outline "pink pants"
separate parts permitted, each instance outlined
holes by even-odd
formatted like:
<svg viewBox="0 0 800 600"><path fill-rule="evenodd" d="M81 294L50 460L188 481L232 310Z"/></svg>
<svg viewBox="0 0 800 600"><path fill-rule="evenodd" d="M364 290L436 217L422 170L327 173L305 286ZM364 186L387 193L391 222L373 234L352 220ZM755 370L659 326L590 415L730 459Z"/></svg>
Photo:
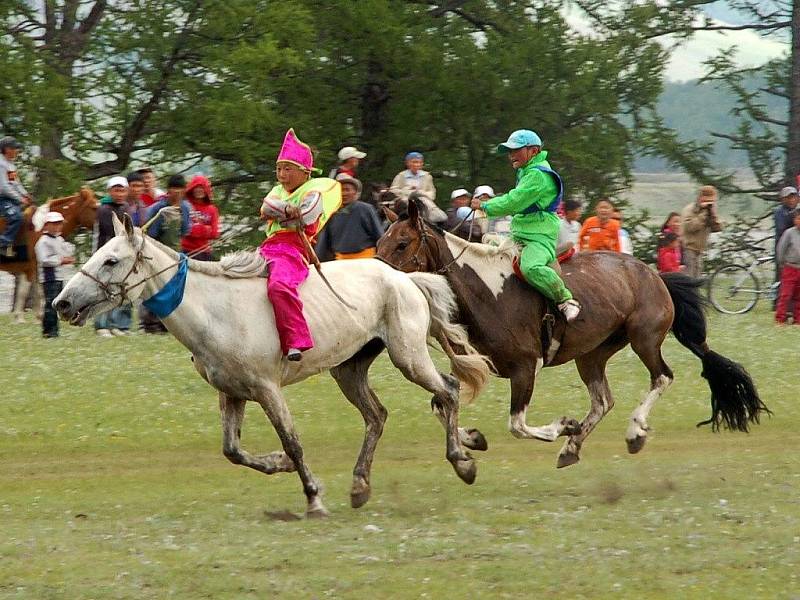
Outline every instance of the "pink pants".
<svg viewBox="0 0 800 600"><path fill-rule="evenodd" d="M291 347L303 351L314 347L314 342L303 314L303 306L297 290L300 284L308 277L309 269L303 257L302 241L278 235L269 239L260 247L260 252L269 264L269 276L267 282L267 295L273 306L282 351L285 355Z"/></svg>

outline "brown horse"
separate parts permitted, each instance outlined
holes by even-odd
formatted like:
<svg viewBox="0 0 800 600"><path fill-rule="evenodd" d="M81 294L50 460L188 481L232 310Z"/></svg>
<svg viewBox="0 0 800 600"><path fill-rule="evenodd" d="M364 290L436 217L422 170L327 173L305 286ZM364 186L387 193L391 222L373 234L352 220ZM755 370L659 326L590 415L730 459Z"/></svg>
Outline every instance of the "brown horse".
<svg viewBox="0 0 800 600"><path fill-rule="evenodd" d="M632 256L610 252L579 253L562 265L564 281L582 306L580 317L569 325L541 294L515 276L512 263L515 247L511 244L500 248L467 242L431 226L420 218L418 207L411 202L407 218L388 217L395 221L377 245L378 258L403 271L424 271L445 274L458 299L460 322L467 327L472 344L482 353L490 357L499 376L511 380L510 432L516 437L553 441L561 435L569 436L558 456L558 468L578 463L585 439L615 404L604 372L610 357L629 344L648 369L651 383L649 392L632 414L625 436L629 453L638 453L644 446L649 429L647 418L652 407L673 380L673 374L661 355L661 347L669 330L703 362L703 374L711 389L712 427L748 431L749 423L757 423L761 412L768 412L744 368L711 350L706 343L706 325L703 302L697 291L700 282L679 274L660 276ZM526 424L526 412L532 396L535 379L542 367L560 365L574 360L589 394L592 406L582 422L563 417L543 427L532 427Z"/></svg>
<svg viewBox="0 0 800 600"><path fill-rule="evenodd" d="M39 208L29 207L24 214L24 222L15 241L16 256L12 258L0 257L0 269L15 275L23 275L18 280L14 313L18 322L22 321L29 289L34 289L34 306L38 305L37 265L34 248L40 236L41 223L46 212L52 211L61 213L64 217L62 234L65 238L81 228L91 229L94 224L98 204L94 193L89 187L82 187L80 192L71 196L50 200ZM4 221L0 218L0 232L5 226Z"/></svg>

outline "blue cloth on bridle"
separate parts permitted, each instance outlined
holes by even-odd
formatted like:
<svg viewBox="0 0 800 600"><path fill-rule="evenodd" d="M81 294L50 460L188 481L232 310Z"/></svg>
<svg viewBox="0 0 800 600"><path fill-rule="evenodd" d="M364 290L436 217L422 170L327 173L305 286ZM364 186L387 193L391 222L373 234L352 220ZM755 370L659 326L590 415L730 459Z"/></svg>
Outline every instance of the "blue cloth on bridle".
<svg viewBox="0 0 800 600"><path fill-rule="evenodd" d="M181 253L176 274L168 281L164 287L148 299L143 301L143 305L158 318L164 318L170 315L180 304L183 298L188 270L188 258L185 254Z"/></svg>

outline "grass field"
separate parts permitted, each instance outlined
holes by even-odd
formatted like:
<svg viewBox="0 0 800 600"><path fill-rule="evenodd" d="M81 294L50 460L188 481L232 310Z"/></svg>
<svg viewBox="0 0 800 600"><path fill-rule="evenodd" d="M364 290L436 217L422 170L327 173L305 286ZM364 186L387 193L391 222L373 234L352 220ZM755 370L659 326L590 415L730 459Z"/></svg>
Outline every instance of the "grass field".
<svg viewBox="0 0 800 600"><path fill-rule="evenodd" d="M296 474L267 476L230 464L221 454L216 394L195 374L186 351L169 337L145 336L100 341L87 329L65 328L61 339L41 340L36 324L17 326L0 316L0 530L0 598L68 599L261 598L800 598L800 446L794 426L799 420L797 368L800 327L776 331L763 304L760 312L739 317L711 316L711 345L748 366L774 416L747 434L716 433L693 426L710 413L699 362L670 338L664 352L678 379L651 414L652 435L641 455L628 456L624 444L625 422L647 387L646 372L627 348L611 361L610 378L617 405L584 446L582 463L556 471L558 444L516 440L507 433L508 382L496 379L476 403L462 410L462 424L480 427L489 440L489 451L479 455L476 485L463 485L444 458L444 434L429 410L427 394L403 381L384 358L373 369L373 384L391 412L374 467L372 501L357 512L349 507L350 473L362 438L362 421L326 373L287 390L309 463L324 484L326 504L333 514L328 520L293 520L306 506ZM587 395L571 365L543 372L528 421L542 425L563 414L581 418L588 407ZM260 452L278 450L278 441L258 407L252 406L244 423L243 447Z"/></svg>

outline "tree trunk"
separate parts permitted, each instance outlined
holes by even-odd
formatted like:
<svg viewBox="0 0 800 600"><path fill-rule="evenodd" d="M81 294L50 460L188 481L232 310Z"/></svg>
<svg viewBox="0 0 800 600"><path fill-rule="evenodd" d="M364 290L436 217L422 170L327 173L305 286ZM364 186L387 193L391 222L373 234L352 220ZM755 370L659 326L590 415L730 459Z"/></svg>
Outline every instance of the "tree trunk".
<svg viewBox="0 0 800 600"><path fill-rule="evenodd" d="M390 98L389 85L382 62L373 55L368 59L366 80L362 91L361 114L363 141L365 146L369 153L368 159L370 171L389 177L386 171L390 158L385 147L386 119L388 104Z"/></svg>
<svg viewBox="0 0 800 600"><path fill-rule="evenodd" d="M786 185L797 185L796 177L800 172L800 2L793 2L791 25L791 75L788 92L790 97L789 120L786 151L785 172Z"/></svg>

